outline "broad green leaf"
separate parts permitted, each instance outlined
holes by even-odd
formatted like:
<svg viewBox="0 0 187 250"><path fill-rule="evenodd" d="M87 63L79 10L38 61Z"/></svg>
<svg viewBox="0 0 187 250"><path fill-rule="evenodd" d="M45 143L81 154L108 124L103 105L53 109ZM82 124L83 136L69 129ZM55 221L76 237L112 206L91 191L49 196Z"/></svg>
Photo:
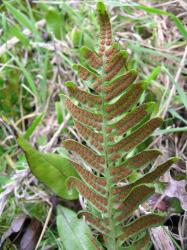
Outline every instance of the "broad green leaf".
<svg viewBox="0 0 187 250"><path fill-rule="evenodd" d="M76 199L78 198L78 194L76 190L72 188L72 191L68 191L66 184L66 181L68 177L73 176L77 176L77 174L68 160L56 154L48 153L41 153L36 150L22 137L18 137L17 141L18 141L19 146L21 147L25 154L30 168L33 174L34 175L42 182L46 184L49 188L51 188L53 192L57 194L57 195L66 199Z"/></svg>
<svg viewBox="0 0 187 250"><path fill-rule="evenodd" d="M33 121L25 133L24 136L25 139L29 139L29 138L32 134L41 121L43 117L44 114L43 113L39 115L33 120Z"/></svg>
<svg viewBox="0 0 187 250"><path fill-rule="evenodd" d="M58 232L65 248L67 250L96 250L96 248L93 243L92 241L92 237L90 229L82 219L78 219L76 213L69 209L58 205L57 210L57 226Z"/></svg>
<svg viewBox="0 0 187 250"><path fill-rule="evenodd" d="M54 33L55 37L60 40L62 37L62 30L64 25L62 15L60 14L58 10L52 7L50 7L47 12L46 15L46 20L50 30Z"/></svg>

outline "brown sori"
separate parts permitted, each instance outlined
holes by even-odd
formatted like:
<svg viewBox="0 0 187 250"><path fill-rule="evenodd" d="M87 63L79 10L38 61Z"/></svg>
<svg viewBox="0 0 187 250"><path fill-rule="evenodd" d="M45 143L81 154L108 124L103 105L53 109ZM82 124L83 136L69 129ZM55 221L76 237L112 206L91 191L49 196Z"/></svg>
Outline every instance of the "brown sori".
<svg viewBox="0 0 187 250"><path fill-rule="evenodd" d="M120 49L120 45L113 40L111 26L108 14L103 3L99 2L97 5L97 10L100 27L100 44L97 52L85 47L81 51L82 55L85 59L85 63L76 67L78 73L85 86L84 90L75 85L77 84L67 83L70 97L66 97L66 105L74 120L74 124L82 143L70 139L64 142L64 146L70 154L71 162L75 169L79 173L80 178L71 177L69 181L69 188L75 187L85 199L87 210L82 212L85 219L95 231L102 235L100 244L97 239L91 241L96 245L94 249L118 250L128 246L136 250L147 249L151 243L147 229L160 225L164 223L164 216L156 214L150 214L146 216L139 213L138 219L133 212L155 192L153 184L178 159L174 157L156 167L153 171L149 172L147 167L147 174L143 174L143 170L162 153L155 149L146 149L147 144L143 144L162 123L162 119L152 117L153 103L147 103L143 104L141 98L146 89L147 83L140 80L136 83L137 71L129 66L129 57L126 51ZM141 170L142 177L137 179L132 182L130 177L132 173ZM79 157L76 163L75 155Z"/></svg>

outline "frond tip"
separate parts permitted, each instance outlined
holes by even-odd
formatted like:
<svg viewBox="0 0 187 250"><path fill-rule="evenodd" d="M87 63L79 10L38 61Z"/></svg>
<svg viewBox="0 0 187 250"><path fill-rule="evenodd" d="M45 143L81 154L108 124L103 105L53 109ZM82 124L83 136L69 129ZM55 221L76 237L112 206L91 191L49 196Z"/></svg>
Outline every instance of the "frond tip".
<svg viewBox="0 0 187 250"><path fill-rule="evenodd" d="M103 55L105 50L106 50L106 47L111 45L112 43L112 39L111 26L109 17L104 4L103 2L98 2L97 6L97 10L100 27L100 41L99 54L102 55Z"/></svg>

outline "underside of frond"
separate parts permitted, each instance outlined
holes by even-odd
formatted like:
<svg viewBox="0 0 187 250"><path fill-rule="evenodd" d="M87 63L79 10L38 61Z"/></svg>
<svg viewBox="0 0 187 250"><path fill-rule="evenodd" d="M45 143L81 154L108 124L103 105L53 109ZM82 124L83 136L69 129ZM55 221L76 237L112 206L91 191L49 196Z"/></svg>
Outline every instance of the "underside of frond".
<svg viewBox="0 0 187 250"><path fill-rule="evenodd" d="M137 80L137 73L134 69L128 70L128 63L129 57L126 51L120 49L119 43L113 42L112 37L111 26L108 14L103 3L99 2L97 7L100 27L100 44L97 52L91 50L85 47L81 48L81 54L85 59L85 65L76 65L77 72L85 85L85 89L80 88L70 81L66 83L69 94L65 101L67 108L73 117L76 130L82 140L83 144L73 140L66 140L64 143L65 148L69 151L72 164L79 175L80 179L71 177L68 182L69 189L74 185L89 204L88 208L92 207L94 211L85 211L81 213L92 227L104 235L105 243L107 249L116 250L126 242L137 234L145 231L149 228L163 224L164 217L156 214L152 214L141 216L129 224L127 222L133 215L135 210L152 195L155 191L153 184L178 159L172 158L158 166L153 170L135 181L129 183L129 176L136 171L142 170L158 157L161 153L155 149L147 149L137 152L137 146L141 144L151 136L155 129L161 126L163 120L158 117L152 119L151 114L155 104L151 102L142 104L141 99L142 94L145 92L147 84L145 82ZM149 244L149 238L146 232L143 236L133 242L134 249L142 249Z"/></svg>

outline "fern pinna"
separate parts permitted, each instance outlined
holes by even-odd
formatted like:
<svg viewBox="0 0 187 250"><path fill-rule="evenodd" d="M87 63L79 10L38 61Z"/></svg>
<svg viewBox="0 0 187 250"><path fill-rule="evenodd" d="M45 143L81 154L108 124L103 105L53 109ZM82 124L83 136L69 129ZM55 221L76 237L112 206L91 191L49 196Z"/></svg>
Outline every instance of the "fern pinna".
<svg viewBox="0 0 187 250"><path fill-rule="evenodd" d="M99 2L97 6L100 28L100 45L97 53L85 47L80 50L87 63L83 65L76 65L76 67L81 79L85 83L86 89L81 89L71 82L67 82L66 85L71 98L66 97L66 105L74 120L76 128L85 143L83 144L71 139L64 141L65 148L70 151L73 159L71 163L79 174L81 179L71 177L68 182L69 187L75 187L86 200L87 210L82 212L86 220L92 227L103 235L104 245L108 250L129 249L145 249L149 248L149 237L146 229L160 225L164 222L164 216L157 214L149 214L140 216L134 219L133 215L138 206L151 196L154 192L153 182L161 176L177 158L172 158L137 180L131 183L129 181L129 176L136 171L141 169L154 160L160 155L160 151L153 149L139 152L137 147L151 135L153 131L161 125L162 121L160 118L153 118L149 119L154 103L149 103L141 104L139 100L146 87L146 82L136 82L137 75L135 70L128 68L129 57L126 51L120 49L120 46L112 40L111 26L108 14L103 3Z"/></svg>

